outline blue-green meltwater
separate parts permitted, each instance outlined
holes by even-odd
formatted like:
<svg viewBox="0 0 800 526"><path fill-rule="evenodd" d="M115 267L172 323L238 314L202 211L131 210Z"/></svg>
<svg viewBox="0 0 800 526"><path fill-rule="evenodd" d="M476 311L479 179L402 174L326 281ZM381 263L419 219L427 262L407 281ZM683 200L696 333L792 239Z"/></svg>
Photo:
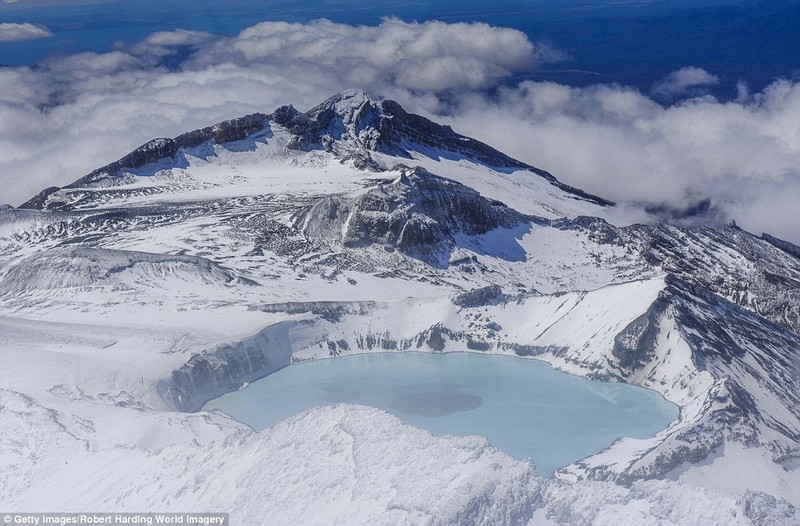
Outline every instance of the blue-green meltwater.
<svg viewBox="0 0 800 526"><path fill-rule="evenodd" d="M204 409L218 409L259 430L272 426L286 418L317 406L341 403L362 404L386 410L407 423L440 435L480 435L488 437L493 444L519 459L532 458L541 474L550 475L557 469L602 450L619 437L647 438L662 430L678 416L678 408L653 391L625 384L590 381L555 370L545 363L505 356L472 354L380 353L294 364L248 386L209 402Z"/></svg>

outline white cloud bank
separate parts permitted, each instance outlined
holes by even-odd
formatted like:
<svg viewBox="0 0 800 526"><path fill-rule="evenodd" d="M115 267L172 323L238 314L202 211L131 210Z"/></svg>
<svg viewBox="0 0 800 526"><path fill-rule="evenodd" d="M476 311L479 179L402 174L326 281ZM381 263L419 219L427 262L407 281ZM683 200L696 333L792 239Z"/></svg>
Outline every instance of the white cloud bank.
<svg viewBox="0 0 800 526"><path fill-rule="evenodd" d="M407 23L388 18L378 27L355 27L322 20L308 24L262 23L243 31L236 39L217 42L194 57L192 67L229 62L239 65L283 63L286 68L311 68L337 81L350 85L389 86L418 91L438 91L454 88L482 89L514 71L533 69L536 57L534 47L523 33L514 30L493 28L485 24L450 24L434 21L423 23Z"/></svg>
<svg viewBox="0 0 800 526"><path fill-rule="evenodd" d="M52 37L54 34L47 29L30 23L0 23L0 42L11 42ZM7 0L4 0L4 3L14 3Z"/></svg>
<svg viewBox="0 0 800 526"><path fill-rule="evenodd" d="M710 97L692 99L667 107L661 106L635 90L617 86L603 85L585 88L572 88L556 84L523 82L518 87L500 90L499 96L491 101L483 97L464 100L452 122L455 128L484 140L489 140L511 155L552 172L563 180L588 191L619 201L666 203L679 209L707 197L723 220L735 220L741 225L758 233L765 231L800 243L800 217L797 213L797 203L800 199L800 84L787 81L777 81L747 101L722 103Z"/></svg>
<svg viewBox="0 0 800 526"><path fill-rule="evenodd" d="M519 31L480 24L408 23L389 18L373 28L318 21L307 24L261 23L231 38L186 31L155 33L140 43L105 54L86 53L49 61L36 68L0 68L0 202L19 204L46 186L66 184L157 136L171 136L225 119L256 111L269 112L287 102L304 109L345 88L360 87L379 97L394 98L409 109L449 122L459 131L480 139L524 161L548 170L565 182L618 201L665 203L677 207L708 197L720 215L758 233L766 231L800 244L800 216L795 211L800 189L800 84L779 80L757 95L740 94L738 101L723 103L709 97L694 98L666 107L634 89L611 85L576 88L545 82L524 82L486 92L510 75L531 70L538 63L565 58L556 51L532 43ZM715 83L717 77L699 68L683 68L659 84L673 96ZM188 57L176 66L174 56Z"/></svg>
<svg viewBox="0 0 800 526"><path fill-rule="evenodd" d="M666 98L671 98L681 96L692 93L692 91L718 84L720 79L701 68L690 66L685 67L673 72L660 82L655 85L652 91L654 95Z"/></svg>

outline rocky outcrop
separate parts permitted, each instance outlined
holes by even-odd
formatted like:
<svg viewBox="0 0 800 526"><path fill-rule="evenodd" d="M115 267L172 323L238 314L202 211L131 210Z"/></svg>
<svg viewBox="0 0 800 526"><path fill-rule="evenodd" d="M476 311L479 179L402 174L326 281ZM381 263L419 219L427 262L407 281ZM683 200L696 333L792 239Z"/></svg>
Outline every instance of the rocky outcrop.
<svg viewBox="0 0 800 526"><path fill-rule="evenodd" d="M786 328L800 334L800 259L765 239L760 239L732 225L720 229L702 228L680 228L664 225L643 227L635 226L625 229L623 239L625 243L642 243L643 255L648 263L660 266L666 271L698 288L702 288Z"/></svg>
<svg viewBox="0 0 800 526"><path fill-rule="evenodd" d="M330 150L332 144L342 143L369 151L378 151L397 156L411 158L411 150L419 150L430 156L458 159L466 159L493 167L526 170L546 179L549 183L579 199L587 200L603 206L612 206L614 203L560 182L550 173L516 160L477 140L456 133L450 126L438 124L424 117L406 112L397 102L390 100L375 102L363 90L351 89L338 94L307 112L305 120L289 111L292 133L298 133L298 145L309 147L317 145Z"/></svg>
<svg viewBox="0 0 800 526"><path fill-rule="evenodd" d="M491 285L477 289L458 295L453 299L453 303L458 306L467 308L471 308L488 305L493 305L501 303L506 300L506 295L502 293L502 288L498 285Z"/></svg>
<svg viewBox="0 0 800 526"><path fill-rule="evenodd" d="M799 259L800 259L800 247L794 244L779 238L763 233L761 238L774 246L791 255Z"/></svg>
<svg viewBox="0 0 800 526"><path fill-rule="evenodd" d="M615 336L612 355L618 359L619 367L632 373L640 369L653 358L660 329L660 321L668 305L667 301L663 298L659 298L647 311L631 323L621 332Z"/></svg>
<svg viewBox="0 0 800 526"><path fill-rule="evenodd" d="M273 313L281 312L289 314L303 314L307 313L312 314L330 322L337 322L341 320L344 315L365 315L378 307L374 301L352 302L330 301L314 301L312 302L292 302L276 303L258 306L250 307L250 310Z"/></svg>
<svg viewBox="0 0 800 526"><path fill-rule="evenodd" d="M800 365L795 352L800 348L800 336L705 290L675 278L669 278L668 299L674 306L679 329L692 350L692 359L699 370L708 371L716 378L725 379L732 402L744 423L763 422L766 426L797 443L800 439ZM758 405L762 400L774 400L787 409L787 413L779 420L770 415L772 408ZM746 387L740 382L748 378Z"/></svg>
<svg viewBox="0 0 800 526"><path fill-rule="evenodd" d="M487 199L472 189L453 181L433 175L421 168L404 171L400 177L390 183L380 183L360 196L350 199L337 196L322 199L296 217L295 226L308 237L340 244L350 249L377 244L391 251L396 250L408 256L422 260L435 267L446 268L453 247L463 242L462 236L478 236L499 228L510 228L530 223L530 218L498 202Z"/></svg>
<svg viewBox="0 0 800 526"><path fill-rule="evenodd" d="M643 264L660 269L698 288L702 288L800 335L800 247L766 234L758 238L733 224L720 228L696 227L690 228L671 225L634 225L626 227L615 227L601 218L580 216L573 218L561 218L544 222L548 227L581 232L597 244L621 246L639 253Z"/></svg>

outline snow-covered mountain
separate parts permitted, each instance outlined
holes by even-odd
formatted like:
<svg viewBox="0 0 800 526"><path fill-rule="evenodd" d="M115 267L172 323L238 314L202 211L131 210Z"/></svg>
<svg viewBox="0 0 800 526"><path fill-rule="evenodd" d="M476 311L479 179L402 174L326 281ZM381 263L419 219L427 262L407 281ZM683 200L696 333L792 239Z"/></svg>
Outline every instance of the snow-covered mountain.
<svg viewBox="0 0 800 526"><path fill-rule="evenodd" d="M17 510L230 510L236 524L261 524L267 509L274 524L500 524L800 524L800 248L765 234L757 237L732 225L720 229L620 223L613 203L561 183L554 176L403 109L392 101L376 102L359 90L348 90L303 113L289 106L228 121L172 139L158 139L62 188L48 188L19 208L0 208L0 471L0 501ZM542 360L575 375L654 388L680 407L680 417L651 440L620 439L603 451L542 479L531 463L514 460L479 438L434 437L376 410L351 406L318 409L257 433L220 413L197 412L206 401L294 362L366 352L404 351L501 353Z"/></svg>

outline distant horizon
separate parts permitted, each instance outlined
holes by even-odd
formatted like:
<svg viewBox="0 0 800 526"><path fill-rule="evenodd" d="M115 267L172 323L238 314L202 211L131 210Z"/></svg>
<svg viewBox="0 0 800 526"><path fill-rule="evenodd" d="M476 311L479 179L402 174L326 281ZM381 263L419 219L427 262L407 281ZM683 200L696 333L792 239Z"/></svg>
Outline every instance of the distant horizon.
<svg viewBox="0 0 800 526"><path fill-rule="evenodd" d="M622 3L592 0L575 0L568 2L506 0L498 3L483 0L466 7L448 0L402 3L386 1L376 3L363 0L319 0L315 2L284 1L270 6L254 0L235 0L222 4L211 0L159 2L152 0L21 0L0 3L0 22L33 24L53 32L52 38L0 43L0 65L13 66L34 65L50 57L85 52L105 53L136 42L157 31L188 30L231 36L260 21L308 22L317 19L357 25L375 25L388 15L407 21L479 22L522 30L529 38L563 52L564 60L523 77L583 86L599 82L631 85L646 93L658 79L683 66L700 66L720 77L720 84L711 90L716 97L727 101L736 97L735 85L742 80L758 91L779 77L794 78L800 73L795 59L800 53L800 39L787 38L787 30L800 27L800 3L790 0L774 0L758 3L742 0L673 1L657 0ZM702 39L703 34L715 34L715 39ZM753 60L753 51L758 51L758 61ZM758 50L750 41L758 39ZM776 31L764 30L774 24Z"/></svg>

